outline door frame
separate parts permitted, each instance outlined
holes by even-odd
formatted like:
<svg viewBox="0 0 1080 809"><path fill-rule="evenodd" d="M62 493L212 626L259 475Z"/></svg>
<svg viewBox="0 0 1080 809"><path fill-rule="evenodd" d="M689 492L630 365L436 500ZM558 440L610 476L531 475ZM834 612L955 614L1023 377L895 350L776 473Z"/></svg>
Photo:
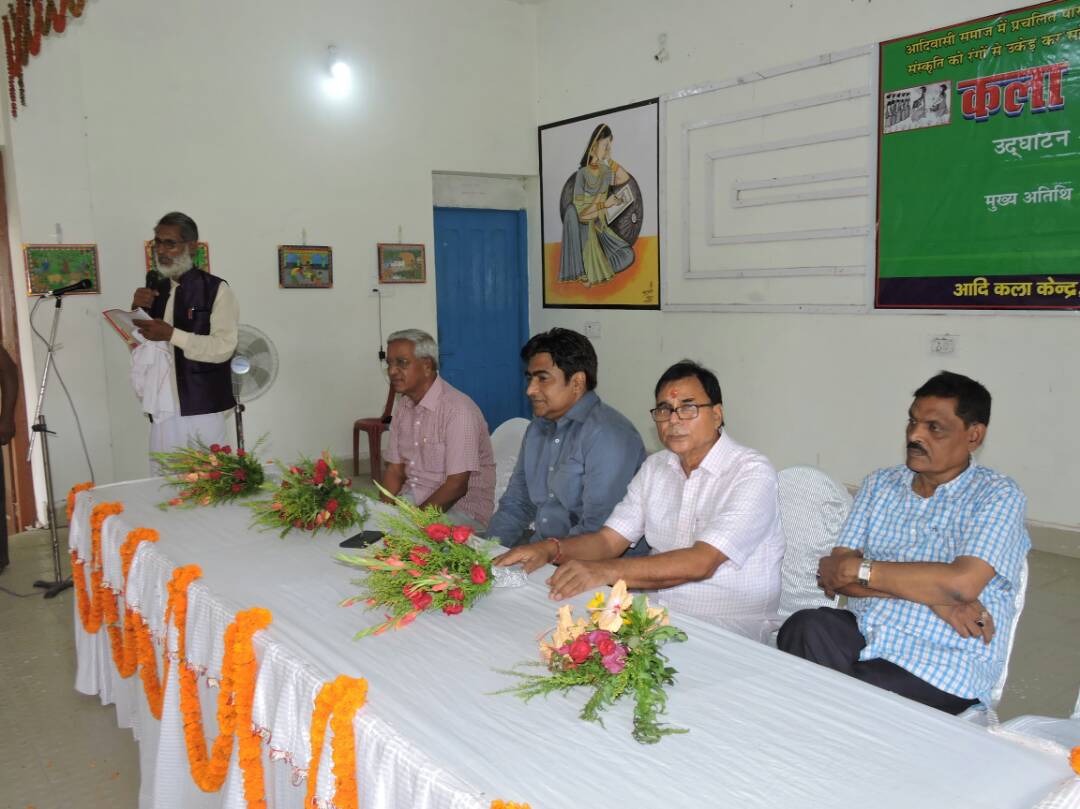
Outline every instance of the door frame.
<svg viewBox="0 0 1080 809"><path fill-rule="evenodd" d="M20 532L37 522L37 512L31 463L27 458L29 427L25 398L33 393L26 388L20 353L14 279L9 237L6 193L0 193L0 339L16 365L22 388L15 412L16 433L13 439L3 452L3 470L5 485L5 513L9 535ZM6 150L0 148L0 190L6 189L5 162Z"/></svg>

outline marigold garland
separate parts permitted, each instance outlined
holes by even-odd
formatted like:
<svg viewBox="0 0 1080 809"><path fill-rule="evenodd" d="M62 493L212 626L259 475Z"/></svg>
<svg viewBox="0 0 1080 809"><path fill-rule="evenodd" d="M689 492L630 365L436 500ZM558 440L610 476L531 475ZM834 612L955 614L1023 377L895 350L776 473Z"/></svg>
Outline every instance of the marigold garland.
<svg viewBox="0 0 1080 809"><path fill-rule="evenodd" d="M71 550L71 558L73 581L80 620L85 630L91 634L97 634L101 625L106 603L111 601L113 609L110 613L115 620L115 598L111 592L106 592L101 565L101 532L104 521L109 517L123 512L123 505L119 503L101 503L93 508L90 521L91 527L90 584L88 592L86 581L85 562L79 559L75 550Z"/></svg>
<svg viewBox="0 0 1080 809"><path fill-rule="evenodd" d="M132 676L138 668L138 635L139 627L148 632L140 616L126 604L126 595L129 572L138 546L143 542L157 542L160 536L156 530L147 528L136 528L129 532L119 551L122 564L122 587L119 597L124 605L124 618L122 628L116 624L117 619L113 618L107 629L109 635L112 659L122 679L126 679ZM115 601L112 607L115 615Z"/></svg>
<svg viewBox="0 0 1080 809"><path fill-rule="evenodd" d="M490 809L531 809L530 805L526 803L506 802L496 799L491 802Z"/></svg>
<svg viewBox="0 0 1080 809"><path fill-rule="evenodd" d="M203 574L197 564L175 568L168 584L168 597L164 621L165 642L160 678L152 635L143 617L125 604L128 578L139 544L159 541L158 531L140 527L130 531L119 549L123 582L118 595L103 584L101 534L105 519L124 512L122 503L96 504L91 513L90 589L86 586L85 563L72 551L72 564L80 621L88 633L95 634L106 621L113 661L123 679L138 671L152 716L161 720L165 685L171 663L167 639L170 625L177 629L177 653L181 711L184 718L184 735L193 778L203 791L218 791L226 779L235 737L248 809L266 809L261 741L252 720L257 665L252 636L272 623L270 611L258 608L239 612L225 632L225 652L217 707L218 733L208 752L195 671L187 665L186 632L189 585ZM321 688L312 719L312 760L306 805L314 806L315 782L327 726L333 730L332 750L335 806L339 809L357 809L356 754L353 719L367 699L367 680L341 676ZM88 482L73 486L67 497L68 520L72 519L77 493L94 487ZM528 804L500 804L501 809L528 809ZM118 596L124 600L123 624L119 626Z"/></svg>
<svg viewBox="0 0 1080 809"><path fill-rule="evenodd" d="M168 647L168 631L171 621L177 626L179 645L184 643L187 607L187 593L190 583L201 576L201 570L196 564L175 568L167 587L168 595L164 624L165 643L162 655L161 677L158 677L156 655L149 630L140 616L136 630L140 676L151 712L155 719L161 720L164 691L171 662Z"/></svg>
<svg viewBox="0 0 1080 809"><path fill-rule="evenodd" d="M187 749L193 779L204 792L219 791L227 776L234 740L239 735L246 797L250 806L264 805L261 753L257 734L252 731L251 713L254 693L256 666L252 637L271 623L272 617L269 611L257 608L238 613L225 632L225 649L217 707L218 733L208 754L204 732L195 671L186 665L180 665L180 701ZM256 744L254 760L244 757L244 736L255 736ZM182 660L186 655L186 646L182 646Z"/></svg>
<svg viewBox="0 0 1080 809"><path fill-rule="evenodd" d="M77 484L72 487L67 496L67 503L66 512L67 520L69 524L73 516L76 498L78 493L94 488L93 480ZM6 19L5 21L5 30L6 28Z"/></svg>
<svg viewBox="0 0 1080 809"><path fill-rule="evenodd" d="M1080 775L1080 745L1079 745L1071 749L1070 760L1070 764L1072 768L1077 775Z"/></svg>
<svg viewBox="0 0 1080 809"><path fill-rule="evenodd" d="M308 773L308 785L304 806L316 807L315 794L317 777L327 725L331 727L334 733L332 752L333 761L332 770L335 782L333 797L334 806L338 809L358 809L358 786L356 780L356 755L353 722L355 714L366 702L368 687L366 679L339 675L334 681L324 683L317 696L310 729L311 747L311 757Z"/></svg>

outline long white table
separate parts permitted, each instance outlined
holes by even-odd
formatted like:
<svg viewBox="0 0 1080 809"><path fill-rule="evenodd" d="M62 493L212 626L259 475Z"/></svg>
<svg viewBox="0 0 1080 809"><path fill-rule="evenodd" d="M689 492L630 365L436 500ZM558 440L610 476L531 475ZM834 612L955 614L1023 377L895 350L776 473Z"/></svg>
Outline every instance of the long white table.
<svg viewBox="0 0 1080 809"><path fill-rule="evenodd" d="M577 719L585 694L523 702L509 695L491 695L513 681L493 670L536 658L538 636L553 625L557 605L547 599L546 570L536 571L523 589L495 589L470 612L457 616L425 615L403 630L353 642L355 631L381 619L381 614L336 605L357 590L349 582L360 573L332 561L340 536L286 537L249 530L249 511L241 506L162 512L154 506L168 494L156 479L102 486L78 496L69 542L82 559L90 559L89 517L93 504L119 500L126 510L106 521L102 534L105 581L120 588L119 547L132 527L155 527L162 539L140 546L130 573L128 604L140 612L154 633L161 633L168 581L174 566L197 563L204 576L190 587L187 644L189 662L213 680L220 672L223 631L238 610L258 606L272 610L274 623L254 640L260 665L253 720L266 737L268 806L302 808L310 752L309 725L317 688L339 674L367 677L370 697L355 721L361 807L486 809L494 798L531 803L532 809L561 809L580 806L661 807L891 807L1019 809L1033 806L1071 773L1065 760L988 734L985 730L693 619L673 613L671 621L688 632L690 641L665 647L678 678L669 691L668 720L691 731L645 747L630 738L631 703L609 710L603 727ZM204 795L190 780L173 665L160 723L150 716L137 676L121 681L111 661L105 630L89 636L76 619L78 666L76 689L116 705L119 725L133 728L141 744L141 809L245 808L236 759L222 792ZM328 745L317 780L320 800L331 798ZM209 733L216 694L203 677L200 690Z"/></svg>

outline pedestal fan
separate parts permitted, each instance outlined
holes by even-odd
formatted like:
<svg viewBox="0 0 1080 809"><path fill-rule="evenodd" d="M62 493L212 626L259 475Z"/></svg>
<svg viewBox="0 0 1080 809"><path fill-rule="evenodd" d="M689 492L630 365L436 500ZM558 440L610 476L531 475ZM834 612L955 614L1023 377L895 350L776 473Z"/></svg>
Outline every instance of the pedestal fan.
<svg viewBox="0 0 1080 809"><path fill-rule="evenodd" d="M272 386L278 371L278 353L269 337L259 329L247 324L240 324L238 330L238 341L235 353L230 363L234 396L237 401L235 413L237 448L244 449L243 416L247 404L262 395Z"/></svg>

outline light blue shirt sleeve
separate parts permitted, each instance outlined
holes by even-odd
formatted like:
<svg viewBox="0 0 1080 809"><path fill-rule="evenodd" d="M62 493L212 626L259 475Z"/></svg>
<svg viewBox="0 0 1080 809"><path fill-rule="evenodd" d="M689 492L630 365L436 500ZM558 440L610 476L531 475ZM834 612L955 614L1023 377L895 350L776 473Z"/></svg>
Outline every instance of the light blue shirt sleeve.
<svg viewBox="0 0 1080 809"><path fill-rule="evenodd" d="M582 477L582 510L579 522L568 532L570 536L599 531L616 506L626 494L628 485L640 467L645 457L644 445L636 431L632 433L622 429L602 425L583 436L584 470Z"/></svg>

